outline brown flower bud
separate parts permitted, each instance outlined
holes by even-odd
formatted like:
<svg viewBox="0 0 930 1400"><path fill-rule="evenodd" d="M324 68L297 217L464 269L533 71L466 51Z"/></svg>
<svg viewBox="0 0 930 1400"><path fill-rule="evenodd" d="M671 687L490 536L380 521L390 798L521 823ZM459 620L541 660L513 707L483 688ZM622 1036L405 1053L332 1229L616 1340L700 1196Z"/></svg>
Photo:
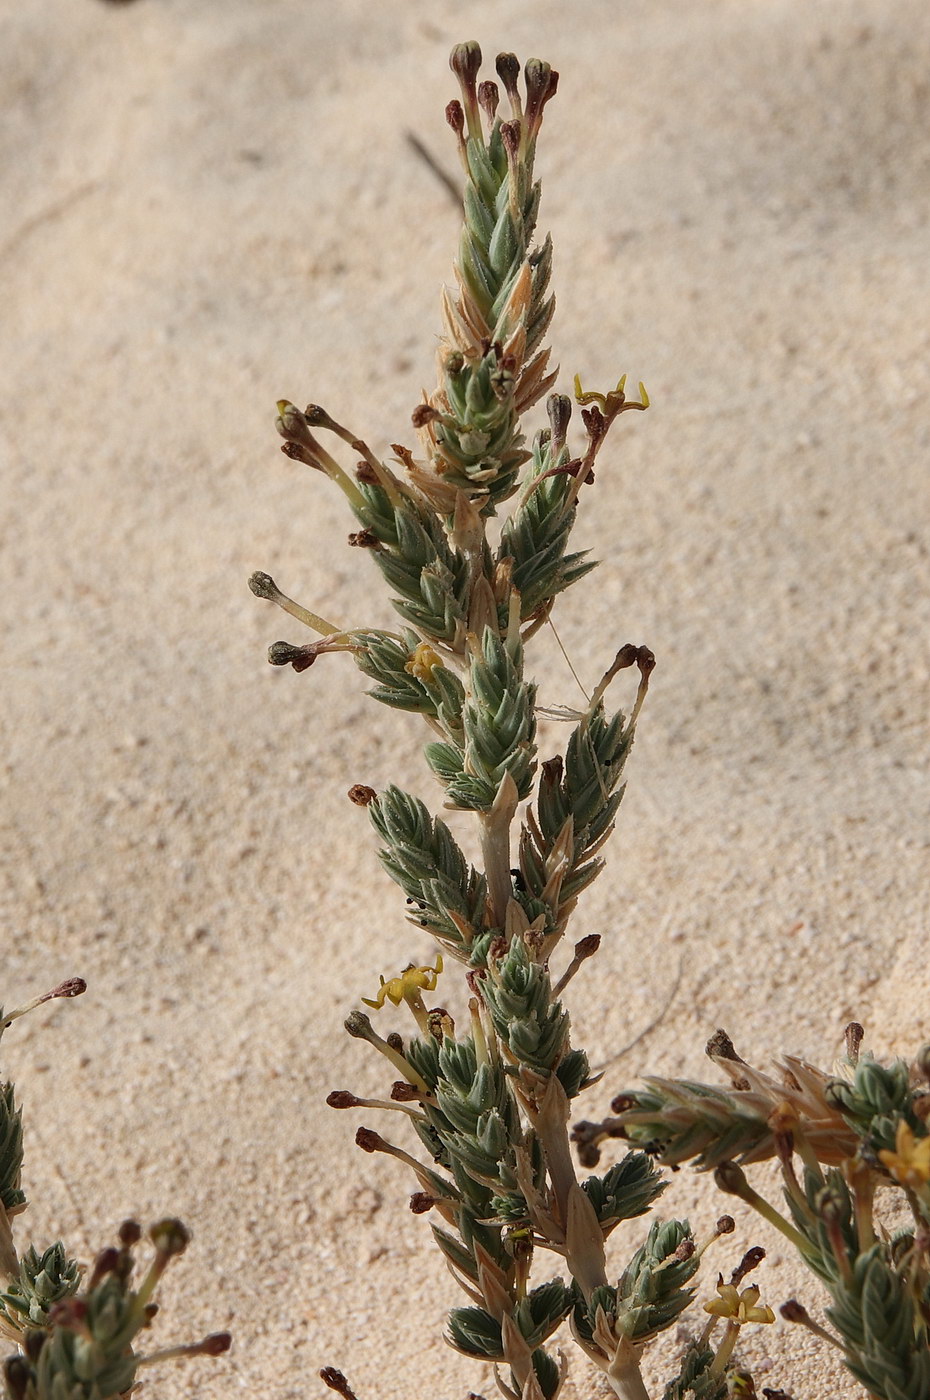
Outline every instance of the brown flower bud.
<svg viewBox="0 0 930 1400"><path fill-rule="evenodd" d="M474 93L477 76L482 62L482 56L480 47L476 41L468 41L454 47L450 56L450 67L459 80L463 90L463 95L467 96Z"/></svg>
<svg viewBox="0 0 930 1400"><path fill-rule="evenodd" d="M809 1322L809 1315L805 1307L797 1299L789 1299L780 1306L779 1311L781 1316L788 1322L804 1324Z"/></svg>
<svg viewBox="0 0 930 1400"><path fill-rule="evenodd" d="M340 1090L330 1092L326 1099L327 1106L337 1109L347 1109L358 1105L359 1101L357 1097L349 1091Z"/></svg>
<svg viewBox="0 0 930 1400"><path fill-rule="evenodd" d="M49 999L60 998L69 998L78 996L84 993L87 988L86 981L79 977L74 977L64 981L49 993Z"/></svg>
<svg viewBox="0 0 930 1400"><path fill-rule="evenodd" d="M637 651L636 663L644 680L650 676L656 665L656 659L654 654L648 647L640 646Z"/></svg>
<svg viewBox="0 0 930 1400"><path fill-rule="evenodd" d="M601 935L597 934L591 934L586 936L577 942L574 948L574 955L576 959L583 960L593 956L599 949L601 942Z"/></svg>
<svg viewBox="0 0 930 1400"><path fill-rule="evenodd" d="M355 1139L356 1145L366 1152L373 1153L383 1149L384 1140L377 1132L361 1125L357 1130Z"/></svg>
<svg viewBox="0 0 930 1400"><path fill-rule="evenodd" d="M126 1249L130 1248L136 1244L140 1239L142 1234L142 1229L139 1223L132 1219L127 1219L122 1222L118 1231L118 1237L121 1245Z"/></svg>
<svg viewBox="0 0 930 1400"><path fill-rule="evenodd" d="M730 1281L733 1286L738 1285L744 1277L761 1264L765 1257L766 1253L765 1249L759 1246L749 1248L744 1255L738 1266L734 1269Z"/></svg>
<svg viewBox="0 0 930 1400"><path fill-rule="evenodd" d="M178 1256L185 1251L190 1241L191 1235L186 1226L177 1218L164 1218L151 1226L148 1231L149 1237L158 1252L168 1257Z"/></svg>
<svg viewBox="0 0 930 1400"><path fill-rule="evenodd" d="M321 1378L327 1386L343 1396L345 1400L358 1400L342 1372L333 1367L323 1367L319 1373Z"/></svg>
<svg viewBox="0 0 930 1400"><path fill-rule="evenodd" d="M375 790L367 785L359 784L355 784L349 789L347 794L350 801L359 806L366 807L376 800L377 794Z"/></svg>
<svg viewBox="0 0 930 1400"><path fill-rule="evenodd" d="M487 80L480 83L477 90L477 100L487 116L489 123L493 123L499 104L499 90L495 82Z"/></svg>
<svg viewBox="0 0 930 1400"><path fill-rule="evenodd" d="M511 102L514 113L518 114L522 110L518 86L518 82L520 71L520 65L516 55L510 52L505 52L498 55L495 62L496 71Z"/></svg>
<svg viewBox="0 0 930 1400"><path fill-rule="evenodd" d="M92 1291L101 1281L107 1275L113 1272L119 1264L120 1252L116 1247L110 1246L101 1251L96 1257L91 1275L87 1285L87 1292Z"/></svg>
<svg viewBox="0 0 930 1400"><path fill-rule="evenodd" d="M853 1021L846 1026L844 1033L847 1057L854 1064L858 1063L860 1047L865 1034L863 1026L857 1022Z"/></svg>
<svg viewBox="0 0 930 1400"><path fill-rule="evenodd" d="M354 1009L344 1021L344 1027L348 1034L356 1038L369 1039L373 1033L370 1018L364 1013Z"/></svg>
<svg viewBox="0 0 930 1400"><path fill-rule="evenodd" d="M363 548L377 551L382 549L382 545L376 534L368 528L364 528L357 532L350 533L348 536L348 544L353 547Z"/></svg>
<svg viewBox="0 0 930 1400"><path fill-rule="evenodd" d="M219 1356L229 1351L232 1341L231 1333L225 1332L218 1332L207 1335L198 1346L199 1353L206 1356Z"/></svg>
<svg viewBox="0 0 930 1400"><path fill-rule="evenodd" d="M300 673L309 668L316 660L319 654L314 644L310 643L300 646L295 646L284 641L278 640L270 646L267 655L268 662L274 666L284 666L290 664L296 672Z"/></svg>
<svg viewBox="0 0 930 1400"><path fill-rule="evenodd" d="M500 131L502 140L509 160L514 161L517 157L519 151L521 132L521 123L517 120L501 123Z"/></svg>
<svg viewBox="0 0 930 1400"><path fill-rule="evenodd" d="M736 1051L732 1041L727 1032L719 1027L705 1045L705 1054L709 1057L729 1060L739 1063L745 1063ZM634 652L639 651L635 647Z"/></svg>
<svg viewBox="0 0 930 1400"><path fill-rule="evenodd" d="M571 399L566 395L552 393L547 398L546 407L551 429L551 443L553 455L557 455L560 451L565 442L572 412L572 406Z"/></svg>

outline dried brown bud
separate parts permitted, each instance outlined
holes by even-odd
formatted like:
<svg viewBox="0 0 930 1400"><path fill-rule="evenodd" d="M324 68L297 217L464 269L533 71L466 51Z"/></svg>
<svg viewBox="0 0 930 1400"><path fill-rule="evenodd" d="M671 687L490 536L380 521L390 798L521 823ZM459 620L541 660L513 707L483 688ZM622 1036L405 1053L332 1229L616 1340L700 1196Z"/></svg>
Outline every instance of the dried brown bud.
<svg viewBox="0 0 930 1400"><path fill-rule="evenodd" d="M317 404L312 403L307 405L304 411L304 416L308 424L312 426L330 429L336 426L331 416L327 411Z"/></svg>
<svg viewBox="0 0 930 1400"><path fill-rule="evenodd" d="M727 1215L723 1215L716 1221L715 1231L717 1235L722 1235L732 1233L735 1229L735 1222L732 1216Z"/></svg>
<svg viewBox="0 0 930 1400"><path fill-rule="evenodd" d="M356 479L361 483L378 485L379 483L377 474L368 462L361 460L357 462L355 470Z"/></svg>
<svg viewBox="0 0 930 1400"><path fill-rule="evenodd" d="M231 1333L225 1332L217 1332L206 1336L198 1346L197 1350L201 1355L217 1357L229 1351L232 1341Z"/></svg>
<svg viewBox="0 0 930 1400"><path fill-rule="evenodd" d="M291 441L287 441L281 444L281 452L289 458L293 460L304 462L306 464L315 464L315 460L301 444Z"/></svg>
<svg viewBox="0 0 930 1400"><path fill-rule="evenodd" d="M521 123L517 120L501 123L500 130L501 136L508 158L511 162L516 159L519 151L521 132Z"/></svg>
<svg viewBox="0 0 930 1400"><path fill-rule="evenodd" d="M331 1091L326 1098L327 1105L336 1109L346 1109L354 1107L358 1105L360 1101L356 1096L349 1091L339 1090L341 1091Z"/></svg>
<svg viewBox="0 0 930 1400"><path fill-rule="evenodd" d="M333 1367L323 1367L319 1373L321 1378L327 1386L342 1395L345 1400L358 1400L342 1372Z"/></svg>
<svg viewBox="0 0 930 1400"><path fill-rule="evenodd" d="M369 1017L364 1013L354 1009L344 1021L344 1027L349 1035L358 1038L369 1040L374 1033Z"/></svg>
<svg viewBox="0 0 930 1400"><path fill-rule="evenodd" d="M516 55L510 52L505 52L498 55L495 62L496 71L512 104L515 114L521 111L521 105L518 84L520 65Z"/></svg>
<svg viewBox="0 0 930 1400"><path fill-rule="evenodd" d="M356 1145L366 1152L373 1153L384 1148L384 1140L377 1132L361 1125L357 1130L355 1139Z"/></svg>
<svg viewBox="0 0 930 1400"><path fill-rule="evenodd" d="M445 114L447 122L455 133L461 138L464 132L465 120L464 111L461 103L458 99L454 99L447 104Z"/></svg>
<svg viewBox="0 0 930 1400"><path fill-rule="evenodd" d="M49 999L60 998L69 998L78 996L84 993L87 988L86 981L79 977L74 977L64 981L49 993Z"/></svg>
<svg viewBox="0 0 930 1400"><path fill-rule="evenodd" d="M541 124L544 106L554 96L557 89L559 74L553 71L548 63L538 59L529 59L525 65L524 72L527 98L526 105L526 113L531 135L535 135Z"/></svg>
<svg viewBox="0 0 930 1400"><path fill-rule="evenodd" d="M411 415L411 422L416 429L421 429L441 416L438 410L428 403L421 403L416 406Z"/></svg>
<svg viewBox="0 0 930 1400"><path fill-rule="evenodd" d="M487 116L489 123L493 123L499 104L499 90L496 83L487 79L479 84L477 92L477 100Z"/></svg>
<svg viewBox="0 0 930 1400"><path fill-rule="evenodd" d="M858 1063L860 1047L865 1034L863 1026L857 1022L853 1021L846 1026L844 1033L847 1057L854 1064Z"/></svg>
<svg viewBox="0 0 930 1400"><path fill-rule="evenodd" d="M393 1101L400 1102L405 1102L418 1101L421 1096L421 1091L414 1086L404 1081L395 1081L392 1086L390 1096Z"/></svg>
<svg viewBox="0 0 930 1400"><path fill-rule="evenodd" d="M693 1257L696 1249L695 1243L693 1239L683 1239L674 1252L674 1258L679 1262L683 1262Z"/></svg>
<svg viewBox="0 0 930 1400"><path fill-rule="evenodd" d="M614 674L622 669L628 668L636 664L638 653L638 648L635 644L627 643L622 646L618 651L612 665L611 670ZM708 1049L707 1053L711 1053Z"/></svg>
<svg viewBox="0 0 930 1400"><path fill-rule="evenodd" d="M545 786L550 787L558 785L561 781L564 769L564 762L561 755L557 755L552 758L544 761L541 766L541 781Z"/></svg>
<svg viewBox="0 0 930 1400"><path fill-rule="evenodd" d="M411 1211L415 1214L423 1214L429 1211L433 1206L435 1202L435 1198L424 1192L419 1191L412 1194L409 1203Z"/></svg>
<svg viewBox="0 0 930 1400"><path fill-rule="evenodd" d="M463 94L469 94L474 91L477 75L481 67L482 57L480 46L476 41L468 41L455 46L450 55L450 67L457 77L463 89Z"/></svg>
<svg viewBox="0 0 930 1400"><path fill-rule="evenodd" d="M644 681L648 680L656 665L656 659L654 654L648 647L640 646L637 652L637 661L636 663Z"/></svg>
<svg viewBox="0 0 930 1400"><path fill-rule="evenodd" d="M347 795L350 801L359 806L366 807L376 800L377 794L375 790L367 785L359 784L355 784L348 791Z"/></svg>
<svg viewBox="0 0 930 1400"><path fill-rule="evenodd" d="M350 533L348 536L348 544L353 547L363 548L377 551L382 549L382 543L374 532L367 528L364 528L357 532Z"/></svg>
<svg viewBox="0 0 930 1400"><path fill-rule="evenodd" d="M780 1314L786 1321L806 1325L810 1320L809 1315L805 1307L797 1299L789 1299L780 1306L779 1310Z"/></svg>
<svg viewBox="0 0 930 1400"><path fill-rule="evenodd" d="M582 409L581 414L588 436L591 449L596 450L608 431L609 424L600 408L596 405Z"/></svg>
<svg viewBox="0 0 930 1400"><path fill-rule="evenodd" d="M725 1030L718 1028L705 1045L705 1054L712 1059L723 1059L741 1063L746 1063L737 1053L731 1039Z"/></svg>
<svg viewBox="0 0 930 1400"><path fill-rule="evenodd" d="M454 1033L454 1021L445 1007L438 1007L429 1010L427 1017L427 1027L430 1034L437 1040L441 1042L445 1037L452 1037Z"/></svg>
<svg viewBox="0 0 930 1400"><path fill-rule="evenodd" d="M553 455L557 456L565 442L572 412L572 406L571 399L567 396L552 392L547 398L546 407L551 429L551 447Z"/></svg>
<svg viewBox="0 0 930 1400"><path fill-rule="evenodd" d="M575 944L574 951L574 957L580 961L592 957L598 950L601 943L601 935L597 934L590 934L580 940Z"/></svg>
<svg viewBox="0 0 930 1400"><path fill-rule="evenodd" d="M87 1290L92 1291L106 1275L113 1272L118 1266L120 1259L120 1252L115 1246L110 1246L101 1251L96 1257L91 1275L87 1285Z"/></svg>
<svg viewBox="0 0 930 1400"><path fill-rule="evenodd" d="M132 1219L127 1219L122 1222L118 1231L118 1237L123 1248L130 1248L138 1242L142 1234L142 1229L139 1223Z"/></svg>
<svg viewBox="0 0 930 1400"><path fill-rule="evenodd" d="M319 654L314 643L297 646L279 640L269 647L267 657L270 664L276 666L282 666L290 664L296 672L301 673L310 667L316 660Z"/></svg>
<svg viewBox="0 0 930 1400"><path fill-rule="evenodd" d="M404 1054L404 1044L402 1036L395 1031L388 1034L386 1038L386 1042L390 1048L401 1054Z"/></svg>
<svg viewBox="0 0 930 1400"><path fill-rule="evenodd" d="M280 591L271 576L258 570L252 574L248 581L249 588L255 596L274 601L280 596Z"/></svg>
<svg viewBox="0 0 930 1400"><path fill-rule="evenodd" d="M765 1258L766 1252L764 1248L758 1246L749 1248L744 1255L738 1266L733 1270L730 1281L733 1286L738 1285L742 1279L760 1265Z"/></svg>

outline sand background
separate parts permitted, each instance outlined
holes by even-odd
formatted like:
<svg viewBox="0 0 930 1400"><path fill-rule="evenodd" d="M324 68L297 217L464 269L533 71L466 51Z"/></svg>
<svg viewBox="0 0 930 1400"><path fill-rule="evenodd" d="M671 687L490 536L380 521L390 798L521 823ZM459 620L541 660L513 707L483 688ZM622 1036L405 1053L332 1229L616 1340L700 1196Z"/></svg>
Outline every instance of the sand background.
<svg viewBox="0 0 930 1400"><path fill-rule="evenodd" d="M582 1108L591 1117L642 1070L705 1073L702 1043L719 1024L756 1060L786 1048L829 1064L850 1016L861 1018L877 1052L910 1051L926 1036L930 569L927 548L930 13L922 0L720 0L515 4L283 0L0 0L0 206L3 691L2 810L3 996L8 1007L76 972L91 984L84 999L41 1011L7 1034L2 1062L26 1104L28 1213L18 1239L64 1237L87 1259L124 1215L180 1214L196 1241L163 1290L162 1344L228 1325L237 1339L230 1359L166 1368L147 1387L158 1396L316 1396L320 1364L342 1365L364 1400L491 1393L492 1379L439 1340L454 1289L405 1198L412 1184L396 1165L353 1148L355 1117L321 1107L331 1087L377 1093L385 1076L340 1022L378 975L430 954L377 865L365 815L344 800L349 783L396 781L437 801L420 765L417 722L374 705L350 662L333 657L301 677L266 666L265 646L300 629L247 592L247 574L264 567L294 596L344 625L389 623L370 562L344 544L353 523L334 490L277 452L274 399L319 400L375 445L414 440L408 414L432 376L440 283L448 278L458 224L449 197L404 143L411 129L455 172L442 106L456 92L446 53L461 38L548 58L563 75L541 142L542 227L555 237L555 351L564 371L602 389L624 372L647 383L655 407L618 427L577 534L606 563L563 600L558 627L579 673L591 683L623 640L648 641L659 659L607 874L579 910L575 934L602 931L605 947L573 985L575 1035L599 1064L619 1052L680 986L663 1024L614 1066ZM762 1382L817 1400L860 1393L806 1337L779 1325L746 1340ZM682 1172L662 1204L706 1229L722 1206L704 1180ZM764 1231L751 1224L739 1241L769 1243L765 1299L816 1295ZM578 693L549 636L536 651L544 702L573 704ZM566 1400L599 1393L578 1355ZM544 753L566 736L546 724Z"/></svg>

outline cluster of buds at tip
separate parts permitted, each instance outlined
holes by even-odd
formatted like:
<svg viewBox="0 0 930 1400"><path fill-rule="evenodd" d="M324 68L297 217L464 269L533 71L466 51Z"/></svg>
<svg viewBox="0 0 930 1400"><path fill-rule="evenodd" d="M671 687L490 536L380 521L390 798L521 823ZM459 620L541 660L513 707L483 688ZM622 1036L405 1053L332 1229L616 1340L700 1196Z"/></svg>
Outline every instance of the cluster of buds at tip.
<svg viewBox="0 0 930 1400"><path fill-rule="evenodd" d="M164 1218L151 1227L147 1235L155 1252L138 1290L131 1283L135 1263L133 1251L143 1236L138 1222L127 1219L119 1228L118 1243L99 1252L81 1290L59 1298L23 1339L23 1354L9 1359L4 1367L7 1392L12 1400L57 1400L58 1396L92 1395L102 1400L114 1400L134 1389L138 1370L168 1359L202 1356L218 1357L228 1350L232 1341L229 1332L213 1332L198 1342L138 1355L133 1347L138 1333L148 1331L159 1308L151 1296L167 1265L186 1250L191 1234L177 1218Z"/></svg>

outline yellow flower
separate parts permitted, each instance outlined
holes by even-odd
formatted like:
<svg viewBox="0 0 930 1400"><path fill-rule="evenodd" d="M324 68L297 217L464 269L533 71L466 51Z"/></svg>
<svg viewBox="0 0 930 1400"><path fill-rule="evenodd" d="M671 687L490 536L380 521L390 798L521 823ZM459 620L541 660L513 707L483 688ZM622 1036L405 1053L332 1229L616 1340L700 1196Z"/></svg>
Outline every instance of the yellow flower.
<svg viewBox="0 0 930 1400"><path fill-rule="evenodd" d="M423 642L415 647L404 667L405 671L421 682L430 682L433 670L444 665L438 653L427 643Z"/></svg>
<svg viewBox="0 0 930 1400"><path fill-rule="evenodd" d="M917 1189L926 1185L930 1179L930 1136L923 1136L918 1141L909 1125L902 1119L897 1125L895 1151L881 1150L877 1155L894 1179L902 1185Z"/></svg>
<svg viewBox="0 0 930 1400"><path fill-rule="evenodd" d="M709 1313L741 1324L750 1322L759 1323L773 1323L775 1319L773 1311L767 1306L756 1306L761 1292L757 1286L749 1286L740 1293L734 1285L724 1283L720 1278L717 1285L718 1298L704 1304L704 1310Z"/></svg>
<svg viewBox="0 0 930 1400"><path fill-rule="evenodd" d="M574 390L576 402L582 405L597 403L603 412L611 418L622 407L638 408L647 408L650 401L643 384L639 383L640 403L627 403L625 393L626 374L622 376L614 390L609 390L605 393L583 390L580 375L576 374L574 380Z"/></svg>
<svg viewBox="0 0 930 1400"><path fill-rule="evenodd" d="M397 1006L404 1000L413 1007L422 1006L421 990L435 990L438 976L442 970L443 964L441 955L437 955L435 967L418 967L411 964L398 976L386 982L382 975L376 999L361 998L364 1004L377 1009L382 1008L386 998Z"/></svg>

